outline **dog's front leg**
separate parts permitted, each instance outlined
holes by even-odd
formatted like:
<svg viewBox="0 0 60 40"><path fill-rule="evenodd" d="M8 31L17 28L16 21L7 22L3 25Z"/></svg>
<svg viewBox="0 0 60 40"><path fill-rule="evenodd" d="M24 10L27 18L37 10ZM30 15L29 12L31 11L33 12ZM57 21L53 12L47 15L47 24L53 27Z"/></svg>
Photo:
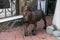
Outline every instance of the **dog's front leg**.
<svg viewBox="0 0 60 40"><path fill-rule="evenodd" d="M26 26L24 28L24 35L27 36L28 36L28 30L27 29L29 25L29 23L25 23Z"/></svg>
<svg viewBox="0 0 60 40"><path fill-rule="evenodd" d="M47 25L45 15L43 18L44 22L44 28L46 31L46 27Z"/></svg>

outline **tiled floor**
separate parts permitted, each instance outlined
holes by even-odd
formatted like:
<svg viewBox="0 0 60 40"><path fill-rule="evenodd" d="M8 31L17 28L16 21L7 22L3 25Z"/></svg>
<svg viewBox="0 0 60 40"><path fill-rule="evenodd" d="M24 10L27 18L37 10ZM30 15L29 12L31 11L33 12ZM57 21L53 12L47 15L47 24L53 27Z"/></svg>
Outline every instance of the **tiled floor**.
<svg viewBox="0 0 60 40"><path fill-rule="evenodd" d="M37 33L34 37L31 33L31 29L32 31L33 25L31 23L28 28L29 34L30 35L25 37L24 34L24 29L25 25L19 26L19 27L7 30L5 31L7 32L1 32L0 35L0 40L55 40L55 38L53 36L49 35L45 32L46 31L42 29L44 24L43 25L43 21L42 20L38 22L36 31ZM50 18L48 15L46 22L47 20L47 26L50 25L51 25L52 15Z"/></svg>

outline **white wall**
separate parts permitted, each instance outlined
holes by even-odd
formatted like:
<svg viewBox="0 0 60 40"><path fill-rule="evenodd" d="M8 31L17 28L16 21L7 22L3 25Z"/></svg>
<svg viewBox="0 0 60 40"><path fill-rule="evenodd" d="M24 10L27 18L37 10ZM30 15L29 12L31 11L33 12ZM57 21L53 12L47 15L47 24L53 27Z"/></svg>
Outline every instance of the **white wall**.
<svg viewBox="0 0 60 40"><path fill-rule="evenodd" d="M52 24L53 22L53 26L54 24L59 31L60 29L60 0L57 0L55 12L53 19L53 20Z"/></svg>
<svg viewBox="0 0 60 40"><path fill-rule="evenodd" d="M44 12L45 14L45 7L46 3L45 5L46 2L45 1L41 1L41 5L42 9Z"/></svg>
<svg viewBox="0 0 60 40"><path fill-rule="evenodd" d="M38 4L37 4L37 10L39 10L42 9L45 14L45 10L46 10L45 8L46 8L46 0L43 1L38 0ZM41 7L40 7L40 2L41 2ZM40 1L40 2L39 2Z"/></svg>

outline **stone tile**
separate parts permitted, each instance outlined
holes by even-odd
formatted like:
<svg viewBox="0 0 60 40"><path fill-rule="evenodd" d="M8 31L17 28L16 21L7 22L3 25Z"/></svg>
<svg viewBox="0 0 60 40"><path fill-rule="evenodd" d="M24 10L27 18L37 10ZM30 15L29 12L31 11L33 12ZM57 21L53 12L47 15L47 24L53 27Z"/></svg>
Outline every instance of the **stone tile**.
<svg viewBox="0 0 60 40"><path fill-rule="evenodd" d="M16 40L25 40L22 38L16 38Z"/></svg>
<svg viewBox="0 0 60 40"><path fill-rule="evenodd" d="M36 36L32 36L32 40L39 40L41 39L37 37L39 36L34 35Z"/></svg>
<svg viewBox="0 0 60 40"><path fill-rule="evenodd" d="M20 26L15 28L9 29L9 32L4 32L0 33L0 40L54 40L55 38L53 36L49 35L45 32L46 31L42 29L44 25L43 22L43 20L42 20L38 22L37 28L36 31L37 29L37 34L35 36L28 34L30 35L25 37L24 34L24 29L25 25ZM46 25L50 25L52 20L52 18L48 16L47 18L46 16L46 20L48 24ZM29 30L30 34L33 27L32 26L34 25L29 25L28 32ZM41 28L41 29L40 30L40 28Z"/></svg>
<svg viewBox="0 0 60 40"><path fill-rule="evenodd" d="M0 35L0 40L7 40L8 35L7 34L9 33L5 32L1 32Z"/></svg>
<svg viewBox="0 0 60 40"><path fill-rule="evenodd" d="M24 36L24 39L27 40L32 40L31 36Z"/></svg>
<svg viewBox="0 0 60 40"><path fill-rule="evenodd" d="M15 36L16 37L14 32L12 32L14 31L10 32L6 35L8 35L7 39L8 38L7 40L15 40Z"/></svg>

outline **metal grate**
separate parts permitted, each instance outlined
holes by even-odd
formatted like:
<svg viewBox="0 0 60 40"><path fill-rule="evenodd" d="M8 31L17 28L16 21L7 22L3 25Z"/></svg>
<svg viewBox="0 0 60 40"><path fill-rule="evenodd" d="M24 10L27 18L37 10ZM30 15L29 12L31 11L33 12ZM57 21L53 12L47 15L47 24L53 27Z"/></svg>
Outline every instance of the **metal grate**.
<svg viewBox="0 0 60 40"><path fill-rule="evenodd" d="M19 3L18 5L19 1L17 0L2 0L4 1L0 1L0 18L4 18L9 17L16 16L18 12L17 13L17 9L19 11L17 6L19 6Z"/></svg>

